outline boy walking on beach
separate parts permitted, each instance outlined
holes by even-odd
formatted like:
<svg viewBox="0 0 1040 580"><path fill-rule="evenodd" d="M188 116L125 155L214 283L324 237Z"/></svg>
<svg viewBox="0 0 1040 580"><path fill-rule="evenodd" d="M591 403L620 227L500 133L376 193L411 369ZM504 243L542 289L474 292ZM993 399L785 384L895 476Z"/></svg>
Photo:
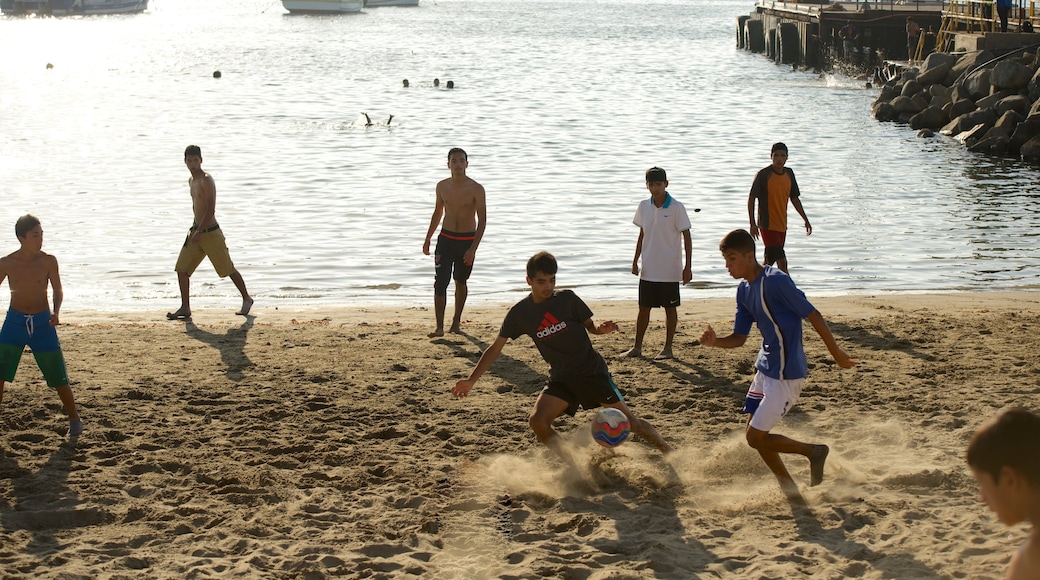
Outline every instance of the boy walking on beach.
<svg viewBox="0 0 1040 580"><path fill-rule="evenodd" d="M619 329L613 321L605 321L597 326L587 305L570 290L555 292L557 265L555 257L547 252L539 252L530 258L527 264L527 281L532 293L511 308L505 318L497 339L484 352L468 378L457 382L451 393L457 397L466 397L477 381L492 365L499 356L507 341L525 334L531 337L544 360L550 365L549 382L537 398L529 418L529 423L539 442L551 449L572 468L576 465L552 425L553 420L565 413L573 417L580 406L586 409L613 407L619 409L628 417L632 430L666 454L672 449L649 423L639 418L628 408L610 374L603 358L593 347L588 334L606 334Z"/></svg>
<svg viewBox="0 0 1040 580"><path fill-rule="evenodd" d="M189 188L193 206L194 221L186 237L175 266L177 274L182 304L178 310L167 314L169 320L186 320L191 318L190 297L190 277L205 257L209 258L219 277L230 277L242 296L242 307L235 314L247 316L254 302L249 294L243 279L231 260L224 236L215 218L216 191L213 177L201 169L202 158L200 146L191 145L186 148L184 156L185 164L190 171Z"/></svg>
<svg viewBox="0 0 1040 580"><path fill-rule="evenodd" d="M448 284L454 276L455 282L455 311L449 332L460 333L462 314L468 294L467 280L471 274L476 251L484 234L486 223L486 205L484 187L466 175L468 156L462 148L452 148L448 153L448 166L452 176L437 183L435 206L423 247L423 253L429 256L432 236L439 223L441 227L434 252L435 266L434 300L436 323L436 329L428 335L432 338L443 336Z"/></svg>
<svg viewBox="0 0 1040 580"><path fill-rule="evenodd" d="M690 231L691 225L685 206L670 196L667 190L668 182L665 170L656 166L645 171L646 187L651 192L651 198L641 201L632 222L640 228L632 264L632 274L640 276L638 296L639 307L634 347L621 355L625 357L641 357L643 340L650 320L651 308L664 307L666 315L666 340L663 349L654 359L661 360L673 358L672 346L677 324L677 308L680 304L679 283L687 283L692 279L691 264L692 245ZM682 261L682 246L685 250L685 262ZM642 270L638 267L642 257Z"/></svg>
<svg viewBox="0 0 1040 580"><path fill-rule="evenodd" d="M787 207L789 202L803 219L806 235L812 235L812 227L801 204L799 188L793 171L785 167L788 157L788 148L783 142L776 142L771 149L771 164L757 173L750 191L748 201L748 212L750 224L750 233L754 239L759 239L760 234L765 249L764 263L770 266L774 264L784 272L788 273L788 263L784 248L787 230ZM755 211L756 201L758 206L757 221Z"/></svg>
<svg viewBox="0 0 1040 580"><path fill-rule="evenodd" d="M1040 536L1036 527L1040 521L1040 416L1021 408L1011 408L1001 412L978 428L973 436L967 451L967 461L979 486L979 496L1006 526L1011 526L1027 521L1033 528L1028 539L1011 558L1006 577L1010 580L1040 578Z"/></svg>
<svg viewBox="0 0 1040 580"><path fill-rule="evenodd" d="M81 434L83 427L69 382L65 363L55 328L59 323L59 312L64 297L56 257L42 251L43 231L39 219L32 215L24 215L16 221L15 231L21 246L18 250L0 259L0 285L6 277L9 283L11 298L8 312L0 332L0 402L2 402L5 383L13 381L25 346L29 346L48 386L56 391L70 420L68 436L73 438ZM48 306L47 286L50 284L53 300L53 311Z"/></svg>
<svg viewBox="0 0 1040 580"><path fill-rule="evenodd" d="M757 450L786 493L793 496L797 494L797 488L780 457L780 453L801 454L809 459L811 471L810 486L818 485L823 480L824 466L829 449L826 445L805 443L780 435L770 433L797 402L807 375L807 363L802 341L802 320L807 319L823 340L832 356L841 368L851 368L858 363L839 347L825 320L786 274L774 267L761 265L757 262L754 238L745 230L735 230L725 236L720 245L727 269L733 278L742 279L737 290L737 308L733 333L719 338L710 324L700 338L701 345L735 349L745 344L753 322L757 325L762 335L762 345L755 364L757 372L749 388L742 413L751 414L746 429L746 438L750 446Z"/></svg>

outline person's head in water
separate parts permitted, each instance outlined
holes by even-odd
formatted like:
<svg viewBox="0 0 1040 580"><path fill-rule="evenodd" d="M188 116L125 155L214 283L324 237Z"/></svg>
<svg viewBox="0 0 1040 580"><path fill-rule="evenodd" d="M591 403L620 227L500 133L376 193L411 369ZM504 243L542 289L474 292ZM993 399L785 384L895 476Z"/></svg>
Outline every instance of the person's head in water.
<svg viewBox="0 0 1040 580"><path fill-rule="evenodd" d="M439 87L440 83L439 78L435 78L433 82L433 84L435 87Z"/></svg>
<svg viewBox="0 0 1040 580"><path fill-rule="evenodd" d="M463 149L458 147L454 147L449 150L448 155L448 161L450 161L454 155L458 154L462 155L464 160L468 161L468 155Z"/></svg>
<svg viewBox="0 0 1040 580"><path fill-rule="evenodd" d="M196 145L190 145L185 148L184 156L185 158L193 156L198 157L202 156L200 147Z"/></svg>
<svg viewBox="0 0 1040 580"><path fill-rule="evenodd" d="M448 82L447 80L446 87L449 89L453 89L454 87L454 82L451 80L449 80Z"/></svg>
<svg viewBox="0 0 1040 580"><path fill-rule="evenodd" d="M409 87L409 83L408 79L403 79L402 84L404 88L408 88Z"/></svg>

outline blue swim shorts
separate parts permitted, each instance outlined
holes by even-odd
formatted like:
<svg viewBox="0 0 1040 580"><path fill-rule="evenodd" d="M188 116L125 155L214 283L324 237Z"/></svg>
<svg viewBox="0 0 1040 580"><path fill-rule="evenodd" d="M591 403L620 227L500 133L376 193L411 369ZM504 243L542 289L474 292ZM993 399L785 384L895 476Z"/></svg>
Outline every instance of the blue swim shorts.
<svg viewBox="0 0 1040 580"><path fill-rule="evenodd" d="M9 382L13 381L25 346L30 348L49 388L58 388L69 384L65 362L55 328L50 325L50 312L46 311L29 315L10 309L0 331L0 379Z"/></svg>

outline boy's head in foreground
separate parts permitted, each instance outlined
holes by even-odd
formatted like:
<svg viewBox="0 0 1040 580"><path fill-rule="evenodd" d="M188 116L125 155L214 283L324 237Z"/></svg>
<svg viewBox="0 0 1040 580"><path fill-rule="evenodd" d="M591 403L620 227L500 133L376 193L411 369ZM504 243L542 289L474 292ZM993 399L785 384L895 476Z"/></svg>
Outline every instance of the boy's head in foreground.
<svg viewBox="0 0 1040 580"><path fill-rule="evenodd" d="M753 278L759 266L756 256L755 240L746 230L738 229L730 232L721 240L719 248L725 260L726 267L732 277L736 279L749 279Z"/></svg>
<svg viewBox="0 0 1040 580"><path fill-rule="evenodd" d="M1025 521L1036 524L1031 515L1036 514L1040 505L1040 416L1022 408L1011 408L1003 410L980 426L972 437L967 450L967 461L979 486L980 499L995 513L1000 521L1009 526Z"/></svg>
<svg viewBox="0 0 1040 580"><path fill-rule="evenodd" d="M531 287L533 297L536 302L540 302L550 297L553 293L555 288L558 265L554 256L548 252L542 251L534 255L528 260L526 268L527 282Z"/></svg>
<svg viewBox="0 0 1040 580"><path fill-rule="evenodd" d="M645 174L646 187L652 194L657 195L663 194L668 185L667 175L665 170L659 167L655 166L647 170Z"/></svg>

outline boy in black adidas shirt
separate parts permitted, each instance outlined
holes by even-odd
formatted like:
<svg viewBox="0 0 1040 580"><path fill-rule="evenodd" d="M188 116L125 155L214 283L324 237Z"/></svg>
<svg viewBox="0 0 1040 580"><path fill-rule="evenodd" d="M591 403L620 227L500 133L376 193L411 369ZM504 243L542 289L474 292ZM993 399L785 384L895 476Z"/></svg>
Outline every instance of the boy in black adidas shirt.
<svg viewBox="0 0 1040 580"><path fill-rule="evenodd" d="M555 292L557 263L553 255L541 251L527 262L527 282L531 287L531 294L511 308L504 321L497 339L483 354L468 378L457 382L451 393L457 397L466 397L477 381L491 366L499 356L507 341L525 334L532 338L541 355L550 366L549 382L537 399L529 420L531 427L539 441L554 451L570 465L574 464L551 424L555 419L565 413L574 416L579 407L590 409L607 406L619 409L628 417L633 432L641 436L663 452L673 450L649 423L639 418L628 408L610 375L603 357L594 349L588 334L606 334L619 329L613 321L607 321L597 326L587 305L570 290Z"/></svg>

